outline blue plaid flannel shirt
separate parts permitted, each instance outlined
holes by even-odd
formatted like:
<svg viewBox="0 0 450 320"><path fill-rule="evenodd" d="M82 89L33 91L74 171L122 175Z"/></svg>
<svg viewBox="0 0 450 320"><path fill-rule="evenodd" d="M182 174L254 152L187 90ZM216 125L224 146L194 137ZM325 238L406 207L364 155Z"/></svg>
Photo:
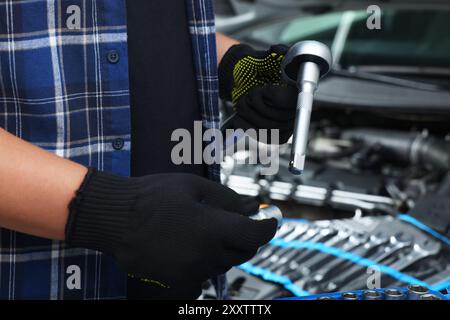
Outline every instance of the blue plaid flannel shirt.
<svg viewBox="0 0 450 320"><path fill-rule="evenodd" d="M0 0L0 127L44 149L87 166L94 166L102 170L125 176L129 175L130 159L130 116L126 17L125 0ZM0 229L0 299L95 299L124 298L126 294L126 275L119 271L112 260L99 253L82 249L67 248L63 242L51 241ZM188 17L194 53L199 95L205 128L219 128L217 69L213 7L212 0L186 0ZM68 19L78 12L82 15L80 28L67 26ZM107 54L113 50L119 54L120 60L111 64ZM210 173L211 179L218 179L220 173L218 166L211 166Z"/></svg>

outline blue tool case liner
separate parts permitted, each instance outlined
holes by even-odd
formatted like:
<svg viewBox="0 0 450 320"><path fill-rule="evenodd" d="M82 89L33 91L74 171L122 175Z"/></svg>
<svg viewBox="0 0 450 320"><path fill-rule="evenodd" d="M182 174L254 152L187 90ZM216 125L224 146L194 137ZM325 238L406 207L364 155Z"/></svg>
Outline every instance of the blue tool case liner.
<svg viewBox="0 0 450 320"><path fill-rule="evenodd" d="M339 248L328 246L321 242L303 241L294 240L288 241L282 238L276 237L267 245L275 247L303 250L303 249L316 251L333 256L337 258L349 261L354 264L369 267L377 267L380 272L406 285L411 284L420 285L425 287L434 292L443 291L450 287L450 279L445 279L437 283L429 284L414 277L385 265L370 260ZM238 267L249 274L262 278L267 281L279 284L294 295L296 299L304 296L306 300L315 299L322 295L312 295L298 286L288 277L272 272L266 268L259 267L247 262ZM450 245L450 239L438 233L410 216L404 215L399 215L395 220L406 223L423 232L442 243L445 246ZM301 219L284 219L285 223L309 224L311 222ZM446 297L441 297L447 299Z"/></svg>
<svg viewBox="0 0 450 320"><path fill-rule="evenodd" d="M321 300L325 298L328 298L332 300L346 300L342 297L346 294L351 293L355 293L357 297L355 300L365 300L364 295L364 290L358 290L354 291L344 292L321 294L313 295L302 297L295 297L279 299L277 300ZM395 287L397 288L377 289L372 290L381 294L379 300L385 300L385 291L389 289L393 290L397 290L403 293L404 299L399 300L408 300L408 288L399 288ZM426 294L430 294L443 300L450 300L450 296L441 293L436 291L431 290ZM413 299L416 300L418 299Z"/></svg>

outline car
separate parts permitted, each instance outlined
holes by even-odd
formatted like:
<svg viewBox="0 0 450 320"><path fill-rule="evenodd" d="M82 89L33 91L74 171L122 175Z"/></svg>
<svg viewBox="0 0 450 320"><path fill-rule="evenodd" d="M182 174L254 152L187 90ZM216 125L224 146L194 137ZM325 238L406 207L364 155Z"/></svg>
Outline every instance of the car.
<svg viewBox="0 0 450 320"><path fill-rule="evenodd" d="M374 6L372 1L255 0L251 1L227 1L232 4L242 3L245 7L231 6L224 21L219 19L218 29L237 39L261 49L280 43L290 46L300 41L317 40L327 44L333 52L333 66L329 75L320 82L314 104L309 135L306 169L301 176L294 176L289 172L290 144L280 146L280 171L272 176L264 176L260 166L242 164L243 153L228 159L223 166L223 182L236 191L251 196L259 196L263 202L280 207L290 223L301 229L305 218L310 228L331 230L347 224L352 226L353 238L361 234L372 239L374 226L389 233L392 238L408 229L411 233L410 248L381 261L381 265L432 284L436 288L450 280L450 269L448 245L450 233L450 32L450 2L437 0L389 1ZM341 263L324 251L311 253L306 249L294 251L283 248L280 255L270 246L239 270L233 270L229 275L235 298L255 298L272 299L307 292L315 294L326 292L362 289L366 288L367 269L349 262ZM407 227L402 219L418 221L417 225L441 235L445 241L435 244L441 248L417 259L414 249L420 247L419 233ZM405 282L383 274L383 285L406 286ZM231 18L246 15L248 19L233 25ZM315 240L321 248L334 240ZM357 248L343 254L348 256L365 251ZM390 244L383 244L378 249L388 251ZM350 240L340 247L351 248ZM425 242L433 243L432 237ZM369 254L357 258L368 258Z"/></svg>
<svg viewBox="0 0 450 320"><path fill-rule="evenodd" d="M408 113L450 114L450 33L450 4L439 1L413 1L417 6L412 6L410 2L396 1L381 6L380 29L370 29L367 25L368 21L375 13L360 1L358 7L354 1L340 1L347 5L331 6L324 12L311 14L310 9L301 12L301 3L310 3L310 1L279 0L281 1L260 1L266 4L271 3L272 10L278 6L284 9L292 5L293 13L286 17L284 12L262 20L255 19L238 30L228 33L233 37L261 48L277 43L290 45L303 40L314 39L329 45L332 50L334 58L334 72L319 88L317 101L334 105L375 110L394 109ZM263 4L254 4L255 8L260 8ZM319 1L325 3L332 1Z"/></svg>

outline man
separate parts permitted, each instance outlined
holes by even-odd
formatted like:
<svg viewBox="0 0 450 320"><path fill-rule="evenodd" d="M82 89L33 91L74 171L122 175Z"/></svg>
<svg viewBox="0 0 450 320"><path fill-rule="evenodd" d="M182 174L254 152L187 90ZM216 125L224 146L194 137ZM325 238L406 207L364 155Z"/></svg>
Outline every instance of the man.
<svg viewBox="0 0 450 320"><path fill-rule="evenodd" d="M283 142L291 135L294 114L293 91L280 83L280 65L286 48L275 47L266 52L256 51L222 35L215 36L212 3L207 0L166 1L146 0L34 0L30 1L0 1L0 128L0 268L0 299L15 299L196 298L204 281L248 260L275 234L276 222L271 220L257 222L247 218L258 210L256 200L242 197L218 183L219 165L174 165L170 158L172 146L171 132L183 127L192 133L195 121L202 120L205 128L218 128L218 90L223 98L234 102L237 114L234 127L280 129Z"/></svg>

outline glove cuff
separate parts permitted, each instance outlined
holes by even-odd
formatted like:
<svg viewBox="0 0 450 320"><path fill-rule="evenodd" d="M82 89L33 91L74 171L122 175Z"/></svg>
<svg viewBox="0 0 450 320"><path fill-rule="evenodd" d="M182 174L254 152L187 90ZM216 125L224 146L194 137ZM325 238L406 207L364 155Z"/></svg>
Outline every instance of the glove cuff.
<svg viewBox="0 0 450 320"><path fill-rule="evenodd" d="M226 52L219 65L218 73L219 79L219 94L221 99L228 101L232 101L232 92L234 84L234 77L233 75L236 64L243 58L250 55L254 55L258 53L251 46L243 44L239 44L233 46Z"/></svg>
<svg viewBox="0 0 450 320"><path fill-rule="evenodd" d="M66 228L66 241L70 246L91 249L109 254L113 254L113 248L117 247L120 242L137 198L138 192L140 185L139 180L120 177L98 171L94 168L90 168L75 197L69 205L69 216Z"/></svg>

